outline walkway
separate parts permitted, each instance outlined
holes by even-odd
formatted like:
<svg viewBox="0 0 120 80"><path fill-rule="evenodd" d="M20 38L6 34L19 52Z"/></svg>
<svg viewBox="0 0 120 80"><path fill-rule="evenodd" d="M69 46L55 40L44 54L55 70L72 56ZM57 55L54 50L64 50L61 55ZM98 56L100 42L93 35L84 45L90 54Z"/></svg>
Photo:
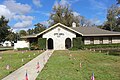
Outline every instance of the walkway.
<svg viewBox="0 0 120 80"><path fill-rule="evenodd" d="M35 80L40 72L43 68L44 67L44 63L45 65L47 61L53 52L53 50L48 50L44 52L29 62L20 68L9 75L3 79L1 80L25 80L26 76L26 72L27 70L28 80ZM40 67L37 69L36 69L39 65ZM37 63L39 63L38 65L37 67ZM39 69L39 73L38 72Z"/></svg>

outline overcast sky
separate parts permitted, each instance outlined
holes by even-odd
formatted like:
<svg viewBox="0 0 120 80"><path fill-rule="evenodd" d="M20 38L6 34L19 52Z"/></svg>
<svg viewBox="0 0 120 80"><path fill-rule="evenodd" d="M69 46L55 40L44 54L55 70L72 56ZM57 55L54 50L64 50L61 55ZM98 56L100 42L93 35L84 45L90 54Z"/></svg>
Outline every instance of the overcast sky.
<svg viewBox="0 0 120 80"><path fill-rule="evenodd" d="M10 20L9 24L14 30L15 31L21 30L22 29L27 30L28 28L32 28L35 26L33 25L40 22L46 25L48 25L47 19L48 21L50 13L52 11L52 7L58 3L58 2L63 5L70 4L70 6L74 12L74 15L81 15L90 20L94 23L97 24L101 24L106 20L107 8L109 8L112 4L116 4L116 0L0 0L0 15L4 15L6 18Z"/></svg>

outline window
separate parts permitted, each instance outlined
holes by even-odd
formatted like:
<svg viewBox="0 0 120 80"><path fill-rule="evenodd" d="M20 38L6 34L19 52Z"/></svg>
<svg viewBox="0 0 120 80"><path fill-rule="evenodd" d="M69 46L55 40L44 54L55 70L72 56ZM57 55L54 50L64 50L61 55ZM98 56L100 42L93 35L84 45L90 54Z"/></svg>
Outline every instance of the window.
<svg viewBox="0 0 120 80"><path fill-rule="evenodd" d="M109 37L109 44L113 43L112 42L112 37Z"/></svg>
<svg viewBox="0 0 120 80"><path fill-rule="evenodd" d="M7 43L5 43L8 48L9 44Z"/></svg>
<svg viewBox="0 0 120 80"><path fill-rule="evenodd" d="M94 44L94 38L90 38L90 44Z"/></svg>
<svg viewBox="0 0 120 80"><path fill-rule="evenodd" d="M100 38L99 40L101 45L102 43L103 45L103 38Z"/></svg>

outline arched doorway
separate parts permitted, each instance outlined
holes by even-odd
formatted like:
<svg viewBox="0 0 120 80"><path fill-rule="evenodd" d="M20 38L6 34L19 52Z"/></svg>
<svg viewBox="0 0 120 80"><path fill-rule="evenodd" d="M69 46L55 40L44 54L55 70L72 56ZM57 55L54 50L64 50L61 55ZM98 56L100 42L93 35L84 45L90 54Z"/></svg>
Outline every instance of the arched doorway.
<svg viewBox="0 0 120 80"><path fill-rule="evenodd" d="M53 39L49 38L48 41L48 49L53 49Z"/></svg>
<svg viewBox="0 0 120 80"><path fill-rule="evenodd" d="M69 38L68 37L65 41L65 48L67 49L71 48L71 39Z"/></svg>

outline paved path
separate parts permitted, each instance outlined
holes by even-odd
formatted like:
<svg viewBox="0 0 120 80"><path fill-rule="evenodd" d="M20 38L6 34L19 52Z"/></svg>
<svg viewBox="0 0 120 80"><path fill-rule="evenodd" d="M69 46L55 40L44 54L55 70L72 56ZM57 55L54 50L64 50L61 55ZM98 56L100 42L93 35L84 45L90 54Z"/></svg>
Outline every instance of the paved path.
<svg viewBox="0 0 120 80"><path fill-rule="evenodd" d="M26 72L27 70L28 80L35 80L42 69L43 69L44 65L44 63L45 65L47 61L53 52L53 50L48 50L44 52L29 62L23 66L21 67L17 70L12 73L3 79L1 80L25 80L26 74ZM37 69L36 70L37 66L37 63L39 62L40 67ZM38 71L39 69L39 73L37 73Z"/></svg>

